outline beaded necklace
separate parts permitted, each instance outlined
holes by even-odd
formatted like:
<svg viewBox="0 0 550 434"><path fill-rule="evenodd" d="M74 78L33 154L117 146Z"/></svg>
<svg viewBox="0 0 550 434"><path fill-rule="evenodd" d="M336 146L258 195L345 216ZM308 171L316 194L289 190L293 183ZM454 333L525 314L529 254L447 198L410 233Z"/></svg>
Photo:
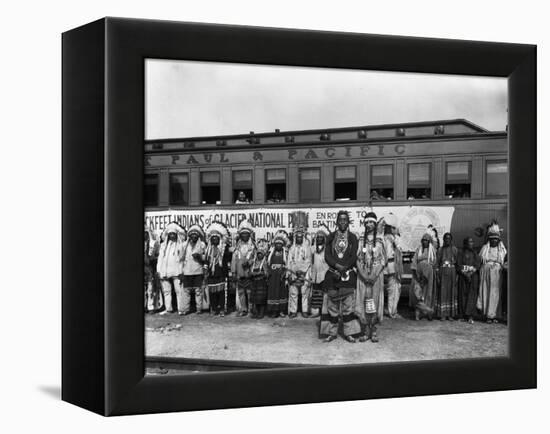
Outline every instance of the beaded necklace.
<svg viewBox="0 0 550 434"><path fill-rule="evenodd" d="M344 254L348 247L349 242L348 239L348 230L342 232L339 230L337 230L334 244L334 248L338 258L342 259L344 256Z"/></svg>

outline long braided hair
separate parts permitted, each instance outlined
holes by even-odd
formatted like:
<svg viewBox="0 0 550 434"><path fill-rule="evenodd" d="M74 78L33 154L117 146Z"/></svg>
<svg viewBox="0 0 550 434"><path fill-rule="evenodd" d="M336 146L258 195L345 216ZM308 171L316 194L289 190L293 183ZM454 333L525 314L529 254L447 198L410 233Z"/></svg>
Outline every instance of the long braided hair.
<svg viewBox="0 0 550 434"><path fill-rule="evenodd" d="M371 211L372 212L367 212L364 217L365 218L364 223L365 228L364 230L363 243L363 247L366 247L367 239L367 229L366 224L367 220L373 220L375 224L373 233L374 232L376 235L378 223L377 221L377 217L375 213Z"/></svg>

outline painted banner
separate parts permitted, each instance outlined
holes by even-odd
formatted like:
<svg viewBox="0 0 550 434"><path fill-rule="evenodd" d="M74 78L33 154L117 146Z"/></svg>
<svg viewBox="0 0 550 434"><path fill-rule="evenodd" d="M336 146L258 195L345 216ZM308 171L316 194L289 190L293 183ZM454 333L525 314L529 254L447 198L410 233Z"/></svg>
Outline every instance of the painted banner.
<svg viewBox="0 0 550 434"><path fill-rule="evenodd" d="M226 224L234 238L240 222L246 219L254 226L256 239L264 238L270 241L278 230L282 229L290 233L292 229L292 213L299 210L308 213L309 227L308 232L311 239L319 225L323 223L327 225L330 230L334 230L336 225L336 219L339 209L344 209L349 212L351 219L350 229L359 237L364 233L363 216L366 208L359 205L339 208L311 208L307 207L287 208L235 208L231 209L221 208L208 208L181 210L149 211L145 213L145 224L156 233L160 234L169 223L174 221L187 228L194 224L198 224L205 229L212 221L218 221ZM450 206L429 206L425 207L413 206L375 206L371 209L380 218L392 212L398 218L398 226L401 236L400 245L404 251L412 251L419 246L420 240L428 225L432 225L437 229L440 241L444 233L450 231L454 207Z"/></svg>

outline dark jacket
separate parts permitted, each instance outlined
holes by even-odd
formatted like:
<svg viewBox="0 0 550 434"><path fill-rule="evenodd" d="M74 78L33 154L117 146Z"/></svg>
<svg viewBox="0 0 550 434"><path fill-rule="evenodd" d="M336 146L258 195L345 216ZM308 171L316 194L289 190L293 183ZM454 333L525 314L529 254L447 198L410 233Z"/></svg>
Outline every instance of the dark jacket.
<svg viewBox="0 0 550 434"><path fill-rule="evenodd" d="M354 234L348 231L348 245L346 249L343 253L343 257L339 258L333 245L336 235L336 230L327 237L325 249L325 259L330 268L325 277L325 287L330 296L345 296L353 293L356 287L357 280L357 276L354 268L357 260L358 240ZM343 280L331 270L336 270L336 264L343 266L348 272L348 276L347 280Z"/></svg>

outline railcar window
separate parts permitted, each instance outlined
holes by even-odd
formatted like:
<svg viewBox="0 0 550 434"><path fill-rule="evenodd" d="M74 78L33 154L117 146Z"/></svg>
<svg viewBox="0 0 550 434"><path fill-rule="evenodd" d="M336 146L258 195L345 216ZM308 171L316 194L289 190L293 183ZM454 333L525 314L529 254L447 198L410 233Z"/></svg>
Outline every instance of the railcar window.
<svg viewBox="0 0 550 434"><path fill-rule="evenodd" d="M344 167L335 167L334 188L334 199L342 201L345 200L357 200L357 191L356 170L356 166L346 166Z"/></svg>
<svg viewBox="0 0 550 434"><path fill-rule="evenodd" d="M448 162L446 165L446 173L445 194L446 198L452 199L461 198L469 198L471 193L471 166L470 162Z"/></svg>
<svg viewBox="0 0 550 434"><path fill-rule="evenodd" d="M220 181L220 176L219 172L201 172L201 204L221 204Z"/></svg>
<svg viewBox="0 0 550 434"><path fill-rule="evenodd" d="M394 195L393 182L393 165L371 165L371 187L370 196L372 200L392 200Z"/></svg>
<svg viewBox="0 0 550 434"><path fill-rule="evenodd" d="M233 173L233 201L236 203L251 203L253 196L253 187L252 170L234 170Z"/></svg>
<svg viewBox="0 0 550 434"><path fill-rule="evenodd" d="M267 203L280 203L286 201L286 169L267 169L265 177L266 182L265 189L266 195L266 199Z"/></svg>
<svg viewBox="0 0 550 434"><path fill-rule="evenodd" d="M146 174L144 178L144 206L149 207L158 206L158 191L159 187L158 180L158 174Z"/></svg>
<svg viewBox="0 0 550 434"><path fill-rule="evenodd" d="M311 169L301 169L299 173L300 175L300 202L307 203L316 202L320 202L320 195L321 191L320 186L320 169L316 168Z"/></svg>
<svg viewBox="0 0 550 434"><path fill-rule="evenodd" d="M507 195L508 187L508 163L505 161L488 161L486 165L486 196L503 196Z"/></svg>
<svg viewBox="0 0 550 434"><path fill-rule="evenodd" d="M170 205L189 205L189 181L187 173L176 173L174 174L170 174L170 184L169 197Z"/></svg>
<svg viewBox="0 0 550 434"><path fill-rule="evenodd" d="M410 163L408 166L408 180L407 197L409 200L418 199L429 199L431 196L431 163Z"/></svg>

